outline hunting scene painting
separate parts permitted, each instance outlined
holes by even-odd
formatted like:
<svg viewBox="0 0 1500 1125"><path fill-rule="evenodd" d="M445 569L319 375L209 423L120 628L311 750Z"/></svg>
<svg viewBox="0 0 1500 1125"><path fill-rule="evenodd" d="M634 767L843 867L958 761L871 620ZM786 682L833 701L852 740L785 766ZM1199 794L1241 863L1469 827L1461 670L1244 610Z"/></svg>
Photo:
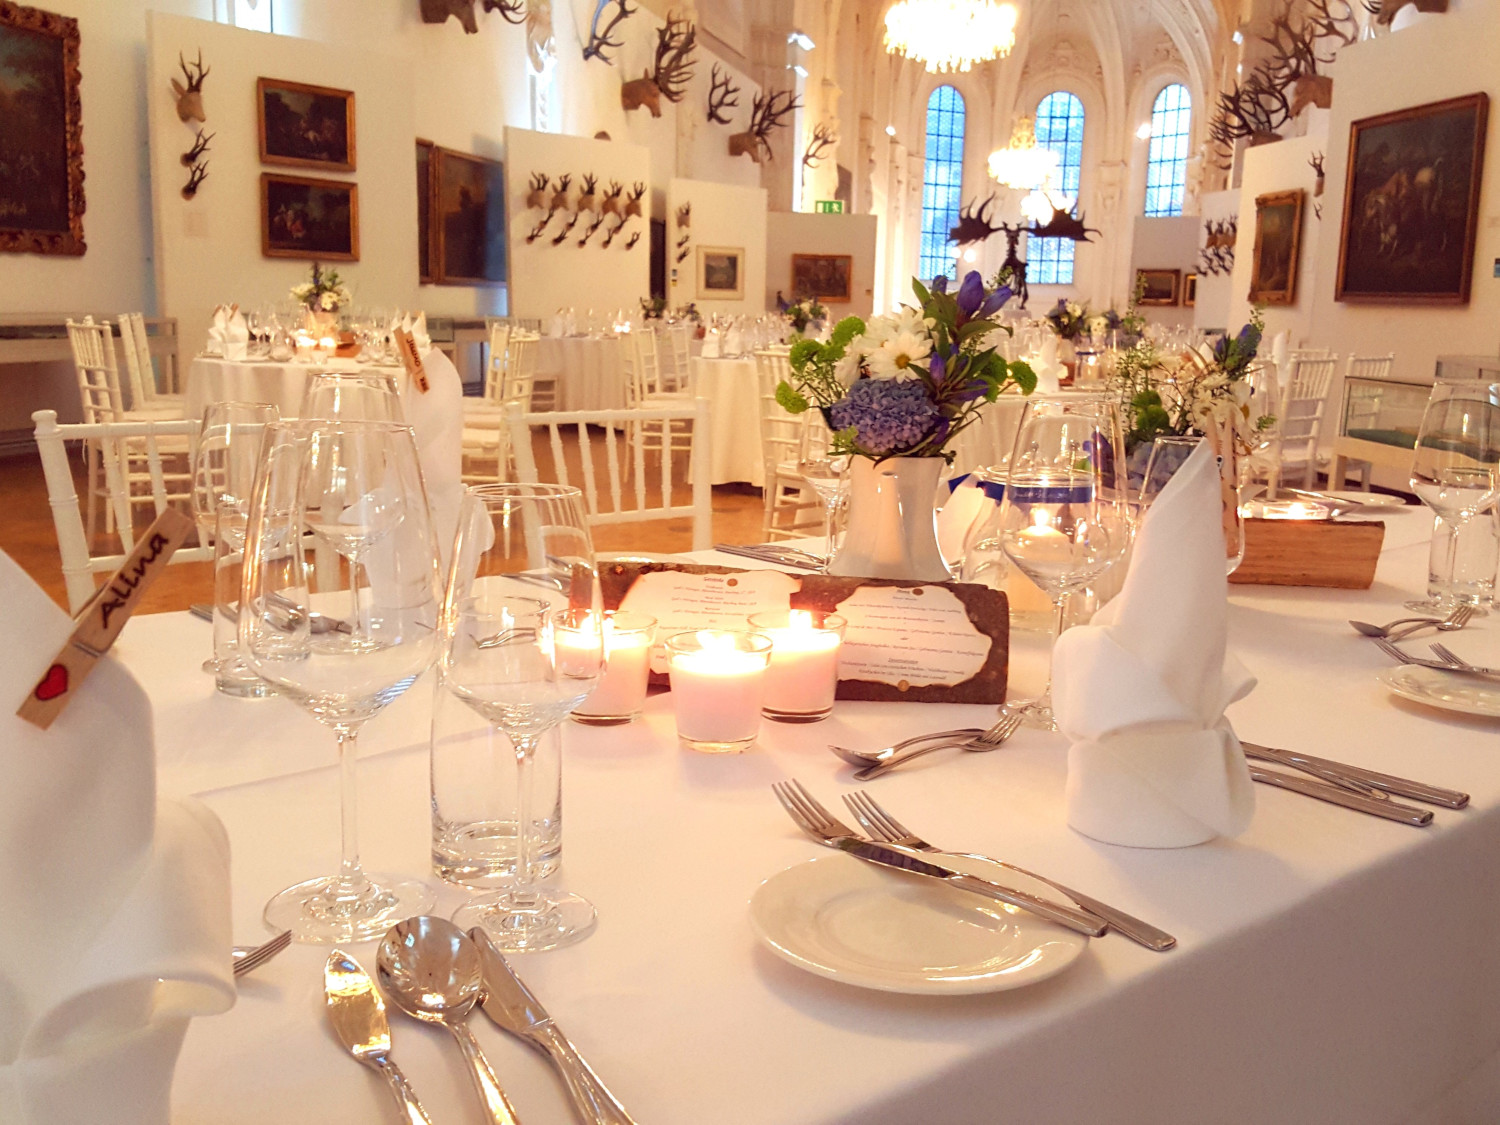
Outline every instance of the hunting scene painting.
<svg viewBox="0 0 1500 1125"><path fill-rule="evenodd" d="M439 284L466 285L498 285L507 279L505 229L504 168L503 163L434 146L430 158L432 162L430 203L433 250L430 265L433 280Z"/></svg>
<svg viewBox="0 0 1500 1125"><path fill-rule="evenodd" d="M257 82L260 154L262 163L321 168L330 171L355 171L356 156L353 91L261 78Z"/></svg>
<svg viewBox="0 0 1500 1125"><path fill-rule="evenodd" d="M262 173L261 177L262 247L264 256L326 260L359 260L358 210L358 189L355 183Z"/></svg>
<svg viewBox="0 0 1500 1125"><path fill-rule="evenodd" d="M1482 93L1352 122L1336 296L1341 301L1377 301L1414 304L1465 304L1469 299L1488 106L1488 96Z"/></svg>

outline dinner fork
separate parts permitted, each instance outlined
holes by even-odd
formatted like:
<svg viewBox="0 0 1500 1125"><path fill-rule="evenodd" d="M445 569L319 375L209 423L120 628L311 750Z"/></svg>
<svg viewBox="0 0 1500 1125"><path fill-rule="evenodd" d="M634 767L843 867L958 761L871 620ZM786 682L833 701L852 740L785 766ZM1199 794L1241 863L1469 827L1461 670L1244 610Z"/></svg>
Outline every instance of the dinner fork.
<svg viewBox="0 0 1500 1125"><path fill-rule="evenodd" d="M900 741L888 747L873 751L865 751L829 744L828 749L848 763L862 767L879 764L886 761L905 748L925 742L975 738L986 732L980 728L958 728L920 734Z"/></svg>
<svg viewBox="0 0 1500 1125"><path fill-rule="evenodd" d="M258 946L237 946L232 950L233 975L237 978L246 974L263 964L287 948L291 945L292 935L291 930L286 930Z"/></svg>
<svg viewBox="0 0 1500 1125"><path fill-rule="evenodd" d="M1365 636L1387 639L1394 642L1426 628L1435 628L1441 631L1455 631L1464 627L1474 614L1474 606L1463 605L1456 608L1448 617L1441 619L1428 617L1399 619L1383 626L1375 626L1368 623L1350 620L1349 623ZM1393 628L1407 622L1415 622L1400 629Z"/></svg>
<svg viewBox="0 0 1500 1125"><path fill-rule="evenodd" d="M855 776L858 780L865 781L876 778L916 758L939 749L958 748L971 752L987 752L1000 746L1019 729L1023 718L1020 713L1006 711L995 725L972 739L953 741L941 741L921 746L903 755L895 756L856 771Z"/></svg>
<svg viewBox="0 0 1500 1125"><path fill-rule="evenodd" d="M1015 890L963 872L951 871L944 875L913 869L914 873L1017 907L1087 936L1098 937L1106 933L1107 925L1096 916L1024 891ZM861 855L862 848L876 846L830 814L797 780L773 783L773 791L791 818L806 834L825 846L853 854L884 867L893 866ZM880 844L879 847L927 867L935 866L897 845Z"/></svg>
<svg viewBox="0 0 1500 1125"><path fill-rule="evenodd" d="M1174 936L1141 920L1046 877L1009 862L972 853L947 853L913 833L879 805L874 798L862 791L843 794L843 801L859 822L874 839L930 853L962 855L996 864L1045 883L1073 900L1077 905L1108 923L1110 929L1154 951L1165 951L1175 946L1176 940Z"/></svg>
<svg viewBox="0 0 1500 1125"><path fill-rule="evenodd" d="M1483 668L1465 663L1455 664L1445 661L1422 659L1404 651L1389 641L1377 638L1375 644L1385 653L1401 663L1450 672L1457 674L1466 674L1493 680L1500 676L1500 669Z"/></svg>

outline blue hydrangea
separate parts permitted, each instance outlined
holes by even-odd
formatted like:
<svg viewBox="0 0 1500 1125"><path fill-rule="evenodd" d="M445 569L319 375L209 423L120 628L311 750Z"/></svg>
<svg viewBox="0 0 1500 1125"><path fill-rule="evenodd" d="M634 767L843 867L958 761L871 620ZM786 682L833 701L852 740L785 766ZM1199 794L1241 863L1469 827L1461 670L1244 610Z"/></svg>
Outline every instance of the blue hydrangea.
<svg viewBox="0 0 1500 1125"><path fill-rule="evenodd" d="M900 382L888 380L860 379L850 387L844 399L831 408L831 421L835 431L857 426L857 441L861 450L878 455L900 452L913 448L931 433L938 418L938 409L931 400L925 383L919 379Z"/></svg>

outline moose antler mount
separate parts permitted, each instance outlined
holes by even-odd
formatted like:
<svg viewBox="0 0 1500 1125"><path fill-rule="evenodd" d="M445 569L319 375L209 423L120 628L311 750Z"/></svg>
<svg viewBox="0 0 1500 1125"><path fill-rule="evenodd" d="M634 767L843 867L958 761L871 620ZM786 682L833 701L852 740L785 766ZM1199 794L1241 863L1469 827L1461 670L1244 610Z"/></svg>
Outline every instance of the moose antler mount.
<svg viewBox="0 0 1500 1125"><path fill-rule="evenodd" d="M673 103L680 102L687 92L687 85L693 74L693 53L696 43L696 25L669 13L665 25L658 30L653 64L642 77L623 83L621 91L622 107L628 111L645 106L655 119L661 116L661 98Z"/></svg>
<svg viewBox="0 0 1500 1125"><path fill-rule="evenodd" d="M788 125L787 119L800 105L794 90L774 91L767 95L756 95L753 101L750 125L746 131L732 135L728 142L728 151L731 156L748 155L757 164L773 156L768 137L774 129Z"/></svg>
<svg viewBox="0 0 1500 1125"><path fill-rule="evenodd" d="M948 237L950 241L962 246L981 243L1003 228L989 222L989 211L996 201L993 193L982 202L973 201L963 206L960 212L958 224L951 228Z"/></svg>

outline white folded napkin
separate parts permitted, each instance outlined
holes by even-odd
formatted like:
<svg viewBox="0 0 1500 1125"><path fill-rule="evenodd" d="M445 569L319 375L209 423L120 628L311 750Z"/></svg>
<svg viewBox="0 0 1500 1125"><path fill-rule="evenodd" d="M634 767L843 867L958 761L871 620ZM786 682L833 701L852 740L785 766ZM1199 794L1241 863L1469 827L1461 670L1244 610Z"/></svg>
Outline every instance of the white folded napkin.
<svg viewBox="0 0 1500 1125"><path fill-rule="evenodd" d="M945 561L951 565L963 558L965 542L972 528L986 517L1003 497L1003 483L982 480L978 473L969 473L945 482L950 493L935 517L939 549ZM939 492L943 491L945 486L940 485Z"/></svg>
<svg viewBox="0 0 1500 1125"><path fill-rule="evenodd" d="M1279 380L1285 377L1289 353L1289 330L1282 330L1273 337L1270 352L1272 361L1277 373Z"/></svg>
<svg viewBox="0 0 1500 1125"><path fill-rule="evenodd" d="M1053 705L1058 727L1071 740L1066 796L1068 823L1081 833L1104 842L1139 847L1182 847L1244 832L1254 813L1254 794L1243 752L1223 709L1252 690L1255 680L1227 651L1227 598L1220 476L1212 447L1203 441L1167 484L1149 510L1139 534L1121 594L1096 614L1091 625L1070 629L1058 639L1053 660Z"/></svg>
<svg viewBox="0 0 1500 1125"><path fill-rule="evenodd" d="M205 349L205 353L212 356L223 356L225 352L225 345L227 341L227 330L230 311L228 306L221 304L216 307L212 316Z"/></svg>
<svg viewBox="0 0 1500 1125"><path fill-rule="evenodd" d="M560 312L549 321L546 334L550 338L560 338L566 334L566 321L563 314Z"/></svg>
<svg viewBox="0 0 1500 1125"><path fill-rule="evenodd" d="M709 330L705 335L701 351L701 358L718 358L721 353L721 339L718 330Z"/></svg>
<svg viewBox="0 0 1500 1125"><path fill-rule="evenodd" d="M412 336L419 352L423 352L431 346L431 342L427 326L425 311L418 313L416 317L407 316L403 318L402 328Z"/></svg>
<svg viewBox="0 0 1500 1125"><path fill-rule="evenodd" d="M743 334L739 328L732 328L727 331L724 343L724 354L728 356L739 356L745 353Z"/></svg>
<svg viewBox="0 0 1500 1125"><path fill-rule="evenodd" d="M249 330L244 315L235 307L230 312L226 319L224 331L223 355L227 360L244 360L248 352Z"/></svg>
<svg viewBox="0 0 1500 1125"><path fill-rule="evenodd" d="M421 354L429 386L425 394L410 385L410 380L403 371L398 384L407 421L413 428L444 573L456 532L459 506L464 492L462 478L463 389L461 379L453 363L442 351L429 345Z"/></svg>
<svg viewBox="0 0 1500 1125"><path fill-rule="evenodd" d="M1055 334L1048 333L1043 340L1041 352L1029 360L1038 380L1035 393L1046 394L1056 394L1060 389L1060 379L1066 375L1066 368L1058 358L1059 339Z"/></svg>
<svg viewBox="0 0 1500 1125"><path fill-rule="evenodd" d="M113 1125L167 1125L170 1082L189 1019L226 1010L235 1001L230 962L228 842L217 819L202 804L157 799L151 705L141 688L113 656L106 656L51 728L42 732L14 714L72 630L72 622L6 554L0 554L0 806L0 905L18 929L0 948L0 1120L9 1125L67 1125L98 1122Z"/></svg>

